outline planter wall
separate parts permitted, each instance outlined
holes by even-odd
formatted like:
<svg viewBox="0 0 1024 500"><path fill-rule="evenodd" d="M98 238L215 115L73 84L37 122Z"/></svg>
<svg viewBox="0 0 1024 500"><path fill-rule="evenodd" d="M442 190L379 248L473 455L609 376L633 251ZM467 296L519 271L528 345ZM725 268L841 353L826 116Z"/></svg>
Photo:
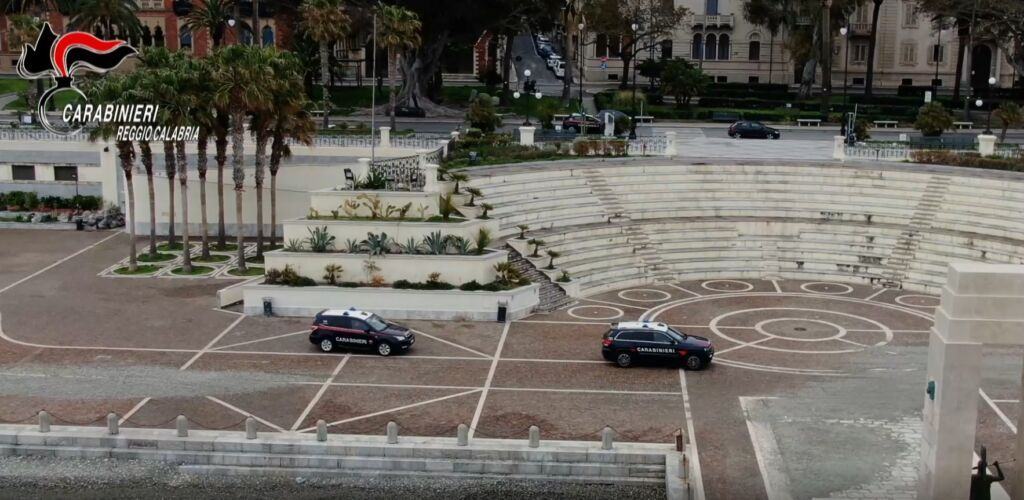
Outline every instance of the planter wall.
<svg viewBox="0 0 1024 500"><path fill-rule="evenodd" d="M426 319L496 321L498 304L503 303L507 306L507 319L514 320L528 316L539 302L539 285L533 284L513 290L500 292L487 292L398 290L389 288L356 288L352 289L324 286L295 288L275 285L246 285L243 292L245 314L263 315L263 299L270 299L275 315L308 318L327 308L345 308L352 307L372 311L390 319Z"/></svg>
<svg viewBox="0 0 1024 500"><path fill-rule="evenodd" d="M335 248L344 248L347 240L352 239L359 241L366 239L367 233L386 233L391 238L403 243L410 237L421 239L432 232L439 231L444 235L456 235L472 240L481 228L488 228L495 237L499 230L499 222L495 219L483 220L477 219L456 223L389 221L313 221L301 219L283 222L284 242L294 239L304 240L310 235L307 228L320 227L327 227L328 232L336 237Z"/></svg>
<svg viewBox="0 0 1024 500"><path fill-rule="evenodd" d="M335 190L331 189L310 191L310 206L322 216L330 216L332 210L337 210L342 217L345 213L341 207L345 201L351 199L361 204L355 215L366 217L370 216L369 210L362 206L362 200L355 200L358 196L365 194L379 198L383 207L390 205L398 207L411 203L407 216L418 217L420 213L416 210L421 205L425 207L424 217L430 217L438 214L438 197L436 193L393 191Z"/></svg>
<svg viewBox="0 0 1024 500"><path fill-rule="evenodd" d="M381 269L376 274L381 275L388 284L401 279L416 282L422 282L427 280L430 274L436 272L441 274L441 280L456 285L475 280L482 284L492 282L496 277L494 265L507 260L507 251L501 250L481 255L411 255L395 254L373 257L374 262ZM344 267L339 281L369 281L364 269L364 263L368 258L368 254L293 252L275 251L265 253L265 268L282 270L288 264L299 274L313 279L320 283L324 282L323 278L325 265L334 264Z"/></svg>

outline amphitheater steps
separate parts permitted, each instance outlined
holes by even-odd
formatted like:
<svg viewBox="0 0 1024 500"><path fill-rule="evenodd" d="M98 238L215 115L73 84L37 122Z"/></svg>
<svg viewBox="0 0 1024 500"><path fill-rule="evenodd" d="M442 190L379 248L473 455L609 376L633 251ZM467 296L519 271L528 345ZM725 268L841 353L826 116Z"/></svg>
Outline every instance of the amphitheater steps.
<svg viewBox="0 0 1024 500"><path fill-rule="evenodd" d="M592 193L598 200L602 202L604 211L611 217L620 217L625 210L614 190L609 184L603 174L594 168L581 171L587 184L591 189Z"/></svg>
<svg viewBox="0 0 1024 500"><path fill-rule="evenodd" d="M547 312L559 309L575 303L574 299L568 296L561 287L554 283L518 252L510 246L505 246L509 252L509 261L521 274L532 282L540 285L538 311Z"/></svg>
<svg viewBox="0 0 1024 500"><path fill-rule="evenodd" d="M921 233L932 227L944 200L949 190L952 178L947 176L932 175L929 180L923 192L907 225L907 230L902 231L887 261L888 269L882 282L883 286L889 288L902 288L902 283L907 277L921 241Z"/></svg>
<svg viewBox="0 0 1024 500"><path fill-rule="evenodd" d="M763 274L763 279L778 279L780 270L779 257L778 242L774 240L764 240L762 248Z"/></svg>

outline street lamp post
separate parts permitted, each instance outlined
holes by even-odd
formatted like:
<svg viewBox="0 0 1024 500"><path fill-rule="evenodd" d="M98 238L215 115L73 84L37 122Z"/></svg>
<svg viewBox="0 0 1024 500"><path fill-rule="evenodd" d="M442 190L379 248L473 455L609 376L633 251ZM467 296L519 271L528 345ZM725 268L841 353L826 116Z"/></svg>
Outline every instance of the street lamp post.
<svg viewBox="0 0 1024 500"><path fill-rule="evenodd" d="M987 92L990 100L988 112L987 117L986 128L983 134L990 135L993 133L991 129L991 120L993 108L991 100L991 88L997 81L995 77L990 76L988 80L989 87ZM980 109L982 101L979 98L976 103Z"/></svg>
<svg viewBox="0 0 1024 500"><path fill-rule="evenodd" d="M633 61L632 74L633 83L632 90L632 97L631 102L632 106L631 127L629 137L629 139L636 139L636 118L637 114L636 95L636 69L637 63L636 59L637 55L637 43L636 36L640 26L634 22L631 26L633 32L632 63Z"/></svg>
<svg viewBox="0 0 1024 500"><path fill-rule="evenodd" d="M530 110L533 105L532 101L527 100L528 105L524 111L525 113L525 122L522 124L525 126L532 126L532 123L530 121ZM538 101L542 99L543 95L541 91L537 91L534 93L529 95L533 97ZM517 100L524 95L518 90L513 93L513 98Z"/></svg>
<svg viewBox="0 0 1024 500"><path fill-rule="evenodd" d="M581 114L584 113L584 85L583 81L584 75L584 66L583 41L585 26L584 22L578 25L579 30L577 35L578 41L578 51L577 49L579 68L578 74L579 82L579 109Z"/></svg>
<svg viewBox="0 0 1024 500"><path fill-rule="evenodd" d="M849 51L849 29L846 25L840 28L840 33L844 38L844 48L845 52L843 94L843 105L844 103L843 111L846 113L848 88L848 73Z"/></svg>

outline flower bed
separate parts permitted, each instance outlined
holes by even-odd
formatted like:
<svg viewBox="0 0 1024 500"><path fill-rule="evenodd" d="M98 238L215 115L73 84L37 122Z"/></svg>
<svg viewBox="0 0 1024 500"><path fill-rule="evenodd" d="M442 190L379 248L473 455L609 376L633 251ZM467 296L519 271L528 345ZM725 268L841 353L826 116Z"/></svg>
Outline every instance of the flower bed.
<svg viewBox="0 0 1024 500"><path fill-rule="evenodd" d="M333 273L335 282L367 282L392 283L404 280L408 282L428 281L433 273L438 273L445 281L458 285L469 282L490 283L496 279L495 265L507 261L507 251L494 250L480 255L424 255L392 254L373 256L363 253L326 253L278 251L265 253L265 264L268 274L273 270L281 271L287 266L300 276L309 277L317 283L329 282L327 266L335 265L341 268Z"/></svg>

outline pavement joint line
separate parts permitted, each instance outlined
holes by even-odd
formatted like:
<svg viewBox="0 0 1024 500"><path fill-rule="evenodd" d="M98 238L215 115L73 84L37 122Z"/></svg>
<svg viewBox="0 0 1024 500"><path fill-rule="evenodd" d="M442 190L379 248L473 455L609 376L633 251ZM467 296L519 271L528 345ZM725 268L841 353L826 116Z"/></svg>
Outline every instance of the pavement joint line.
<svg viewBox="0 0 1024 500"><path fill-rule="evenodd" d="M995 403L987 394L983 389L979 388L979 393L983 399L992 409L1003 422L1011 431L1013 434L1017 434L1017 429L1016 427L1009 418Z"/></svg>
<svg viewBox="0 0 1024 500"><path fill-rule="evenodd" d="M346 355L337 365L325 382L322 383L321 387L291 427L291 431L296 431L322 397L331 384L351 357L351 355Z"/></svg>
<svg viewBox="0 0 1024 500"><path fill-rule="evenodd" d="M193 349L148 348L136 347L117 347L85 346L53 345L32 343L18 340L8 336L2 329L2 314L0 314L0 338L8 342L18 345L28 347L50 349L91 350L131 351L148 352L196 353L200 351Z"/></svg>
<svg viewBox="0 0 1024 500"><path fill-rule="evenodd" d="M393 388L421 389L464 390L482 389L482 387L462 386L450 386L428 385L404 384L365 383L341 382L331 382L329 386L348 387L370 387ZM311 382L294 382L298 385L321 385L321 382L309 381Z"/></svg>
<svg viewBox="0 0 1024 500"><path fill-rule="evenodd" d="M777 293L783 293L777 279L773 279L769 281L771 281Z"/></svg>
<svg viewBox="0 0 1024 500"><path fill-rule="evenodd" d="M694 490L693 500L704 500L705 496L701 467L699 458L697 442L695 436L694 425L689 396L688 395L685 372L681 367L678 371L679 375L680 389L683 405L688 440L691 445L692 480L695 487Z"/></svg>
<svg viewBox="0 0 1024 500"><path fill-rule="evenodd" d="M887 288L883 288L869 296L862 300L871 300L887 291Z"/></svg>
<svg viewBox="0 0 1024 500"><path fill-rule="evenodd" d="M765 337L754 341L742 343L739 345L731 347L715 352L715 354L719 356L725 353L736 350L763 342L764 342L772 339L776 337Z"/></svg>
<svg viewBox="0 0 1024 500"><path fill-rule="evenodd" d="M152 399L149 397L144 398L132 408L121 417L119 421L119 425L122 425Z"/></svg>
<svg viewBox="0 0 1024 500"><path fill-rule="evenodd" d="M604 394L627 395L654 395L679 396L683 393L676 391L640 391L618 390L575 389L537 388L513 387L491 387L490 390L497 391L543 392L564 393Z"/></svg>
<svg viewBox="0 0 1024 500"><path fill-rule="evenodd" d="M588 298L580 298L579 300L594 302L603 304L636 309L645 311L649 308L640 306L624 304L619 303Z"/></svg>
<svg viewBox="0 0 1024 500"><path fill-rule="evenodd" d="M265 338L258 339L231 344L223 346L219 346L209 350L212 351L217 351L250 344L292 336L309 332L309 329L300 331L277 335Z"/></svg>
<svg viewBox="0 0 1024 500"><path fill-rule="evenodd" d="M49 265L1 289L0 290L0 294L1 294L61 264L81 254L86 252L111 239L123 233L116 231L114 233L74 253L64 257Z"/></svg>
<svg viewBox="0 0 1024 500"><path fill-rule="evenodd" d="M328 427L349 423L355 421L374 417L407 409L426 405L474 393L483 390L481 389L470 390L429 400L384 410L368 414L350 418L328 423ZM316 429L316 426L297 431L303 433L311 431ZM472 433L472 427L469 432Z"/></svg>
<svg viewBox="0 0 1024 500"><path fill-rule="evenodd" d="M263 424L279 432L283 433L288 431L275 424L244 410L243 410L215 397L210 396L206 396L207 399L237 413L247 417L251 417L258 422Z"/></svg>
<svg viewBox="0 0 1024 500"><path fill-rule="evenodd" d="M527 362L550 363L582 364L610 364L606 361L590 360L557 359L531 358L503 358L502 362Z"/></svg>
<svg viewBox="0 0 1024 500"><path fill-rule="evenodd" d="M413 329L410 328L410 331L423 336L458 348L478 355L486 359L491 359L491 356L481 352L441 338L423 332L419 330Z"/></svg>
<svg viewBox="0 0 1024 500"><path fill-rule="evenodd" d="M776 437L769 424L754 421L751 413L755 402L761 402L767 399L777 399L773 397L749 397L739 396L740 405L744 415L761 478L767 497L771 500L793 500L788 479L784 470L780 470L784 465Z"/></svg>
<svg viewBox="0 0 1024 500"><path fill-rule="evenodd" d="M603 322L593 321L594 322L582 321L569 321L547 320L518 320L514 323L522 323L553 324L567 324L590 325L610 325L607 321Z"/></svg>
<svg viewBox="0 0 1024 500"><path fill-rule="evenodd" d="M308 352L287 352L265 351L247 351L225 350L209 350L205 354L227 354L250 355L300 356L317 357L336 356L339 354ZM417 355L402 355L398 356L389 357L389 361L398 360L421 359L435 359L446 360L469 361L491 361L489 359L474 357L437 356ZM363 354L351 353L345 355L350 355L354 357L376 358L380 356L374 354ZM198 352L196 351L187 351L190 352Z"/></svg>
<svg viewBox="0 0 1024 500"><path fill-rule="evenodd" d="M201 350L195 353L195 355L179 368L179 371L184 371L189 367L214 345L218 342L228 333L236 327L247 316L241 316L237 318L218 335L213 339Z"/></svg>
<svg viewBox="0 0 1024 500"><path fill-rule="evenodd" d="M993 399L991 400L993 403L1008 404L1015 404L1020 403L1020 399Z"/></svg>
<svg viewBox="0 0 1024 500"><path fill-rule="evenodd" d="M240 316L246 316L244 315L246 314L237 312L215 307L216 308L211 308L211 310L227 314L235 315Z"/></svg>
<svg viewBox="0 0 1024 500"><path fill-rule="evenodd" d="M841 377L850 375L834 370L819 370L795 368L776 367L716 358L715 363L720 365L757 371L794 375L832 376L836 376Z"/></svg>
<svg viewBox="0 0 1024 500"><path fill-rule="evenodd" d="M472 439L482 414L482 411L499 362L501 358L501 354L509 332L512 322L506 322L504 326L487 376L478 401L468 432L468 438Z"/></svg>
<svg viewBox="0 0 1024 500"><path fill-rule="evenodd" d="M678 285L670 283L666 284L671 287L690 294L696 297L700 297L704 295L697 293Z"/></svg>

